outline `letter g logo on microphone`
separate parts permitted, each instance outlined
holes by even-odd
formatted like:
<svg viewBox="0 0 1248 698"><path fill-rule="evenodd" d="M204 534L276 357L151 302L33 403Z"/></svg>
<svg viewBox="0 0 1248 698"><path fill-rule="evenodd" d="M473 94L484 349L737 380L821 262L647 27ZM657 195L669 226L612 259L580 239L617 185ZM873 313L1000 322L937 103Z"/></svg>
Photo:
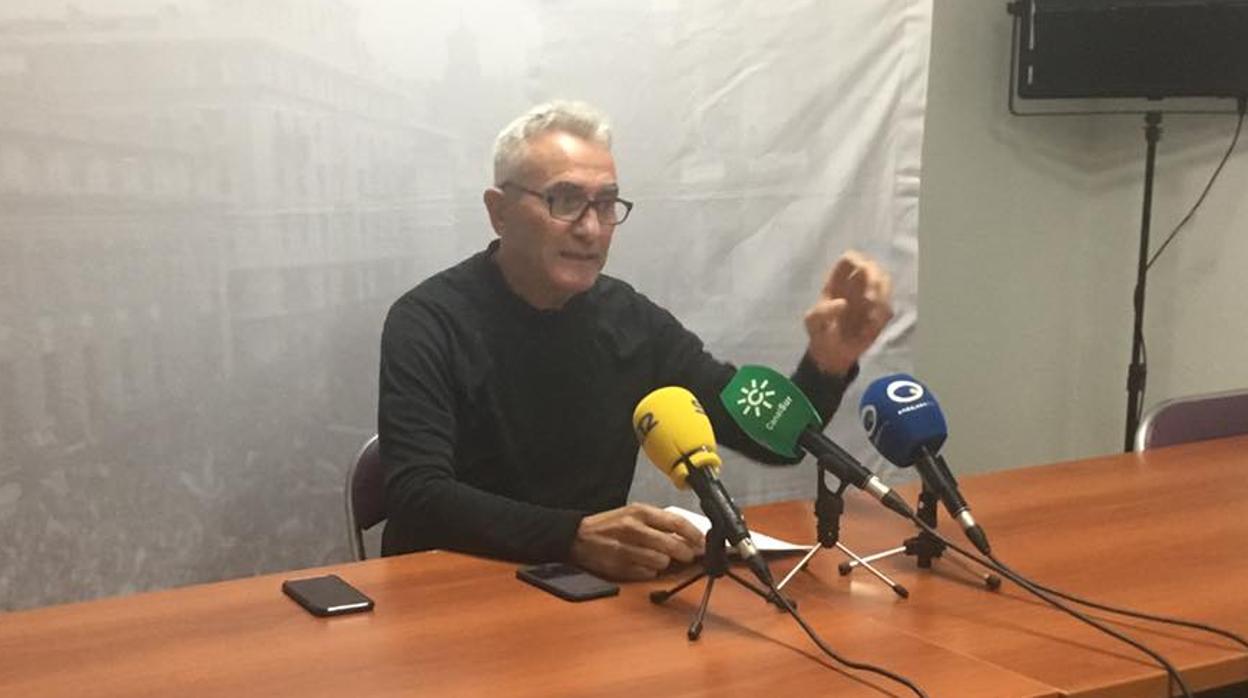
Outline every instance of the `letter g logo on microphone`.
<svg viewBox="0 0 1248 698"><path fill-rule="evenodd" d="M892 382L887 386L886 393L890 400L896 403L902 404L906 404L914 402L922 398L925 392L922 386L916 382L908 380L897 380Z"/></svg>

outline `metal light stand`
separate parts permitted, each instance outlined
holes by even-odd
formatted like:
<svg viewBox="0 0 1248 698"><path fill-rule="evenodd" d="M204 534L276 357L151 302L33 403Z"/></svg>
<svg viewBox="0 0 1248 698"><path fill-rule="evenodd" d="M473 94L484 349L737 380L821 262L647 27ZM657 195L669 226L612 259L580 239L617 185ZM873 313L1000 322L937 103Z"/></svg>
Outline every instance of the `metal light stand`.
<svg viewBox="0 0 1248 698"><path fill-rule="evenodd" d="M715 581L723 576L727 576L778 608L785 609L784 605L775 592L762 589L733 572L728 566L725 538L713 524L706 536L706 552L703 558L703 570L670 589L650 592L649 598L652 603L661 604L688 586L705 577L707 581L699 606L687 631L688 640L694 641L698 639L701 633L711 594ZM788 598L789 605L795 608L796 602Z"/></svg>
<svg viewBox="0 0 1248 698"><path fill-rule="evenodd" d="M1160 112L1147 112L1145 116L1146 157L1139 254L1136 285L1133 296L1134 322L1131 355L1127 383L1128 400L1124 441L1124 451L1129 453L1133 450L1135 433L1139 423L1141 403L1146 384L1146 366L1144 354L1143 318L1145 306L1145 291L1148 267L1151 209L1157 144L1160 138L1162 116Z"/></svg>
<svg viewBox="0 0 1248 698"><path fill-rule="evenodd" d="M887 585L901 598L908 598L909 594L907 589L887 576L851 550L839 541L839 524L844 505L842 494L849 484L842 481L834 492L826 483L826 469L820 460L818 465L815 507L818 543L802 559L781 581L776 588L781 591L795 575L806 567L819 551L835 547L857 564L862 566Z"/></svg>
<svg viewBox="0 0 1248 698"><path fill-rule="evenodd" d="M874 562L894 555L901 554L915 557L919 568L930 569L934 560L942 558L947 545L925 530L921 530L918 534L905 540L901 546L855 560L841 563L838 568L840 575L849 575L858 564ZM939 498L924 482L918 498L917 517L934 529L937 525L937 506ZM961 559L954 557L944 558L959 566L969 573L981 579L988 590L997 590L1001 584L1000 578L995 574L979 572Z"/></svg>

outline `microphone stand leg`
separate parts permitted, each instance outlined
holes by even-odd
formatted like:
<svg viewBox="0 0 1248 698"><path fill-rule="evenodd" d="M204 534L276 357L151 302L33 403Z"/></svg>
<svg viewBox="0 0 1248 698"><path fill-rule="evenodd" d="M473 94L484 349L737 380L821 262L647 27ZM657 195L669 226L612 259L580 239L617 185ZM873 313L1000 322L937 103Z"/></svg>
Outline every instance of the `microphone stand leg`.
<svg viewBox="0 0 1248 698"><path fill-rule="evenodd" d="M652 591L649 595L650 601L655 604L662 604L674 595L699 580L706 578L706 585L699 606L687 631L688 640L697 640L702 632L711 594L715 582L719 577L727 576L778 608L785 609L783 601L779 595L762 589L733 572L728 566L724 538L713 525L706 537L706 553L703 558L703 570L669 589ZM796 602L789 600L790 605L796 606Z"/></svg>
<svg viewBox="0 0 1248 698"><path fill-rule="evenodd" d="M988 590L994 591L999 589L1001 585L1001 579L995 574L988 572L982 572L968 562L958 557L941 555L941 557L949 562L959 566L970 574L981 579Z"/></svg>
<svg viewBox="0 0 1248 698"><path fill-rule="evenodd" d="M841 566L848 564L855 564L864 568L881 581L887 585L901 598L908 598L909 594L908 589L890 578L874 566L870 564L870 561L861 557L845 546L838 541L835 546L852 560L837 567L839 572ZM842 576L847 572L841 572Z"/></svg>
<svg viewBox="0 0 1248 698"><path fill-rule="evenodd" d="M846 551L854 560L841 563L838 569L841 575L848 575L857 566L862 565L875 572L868 563L894 555L901 554L915 557L917 566L924 569L930 569L935 560L944 558L956 563L971 575L981 580L988 590L995 591L1001 587L1001 580L997 575L990 573L983 573L962 560L951 556L943 556L947 546L941 541L924 530L920 530L917 535L905 540L901 546L861 558ZM934 529L937 525L937 512L938 496L929 489L928 483L924 481L919 495L916 516Z"/></svg>
<svg viewBox="0 0 1248 698"><path fill-rule="evenodd" d="M852 558L852 562L843 562L837 568L842 577L852 571L852 567L861 565L877 578L892 589L895 594L902 598L908 598L909 592L904 586L894 581L875 567L866 559L859 556L838 541L833 545L847 556ZM777 586L777 590L782 590L797 573L806 567L816 554L827 547L821 545L813 547L802 559L781 581Z"/></svg>
<svg viewBox="0 0 1248 698"><path fill-rule="evenodd" d="M869 563L895 555L905 553L907 548L904 545L867 556L857 557L856 555L854 560L843 562L837 567L841 575L848 575L856 566Z"/></svg>
<svg viewBox="0 0 1248 698"><path fill-rule="evenodd" d="M768 602L774 605L781 610L785 610L785 607L776 594L770 591L763 590L750 581L738 575L731 570L725 570L724 574L748 589ZM796 608L796 601L792 599L788 599L790 605Z"/></svg>
<svg viewBox="0 0 1248 698"><path fill-rule="evenodd" d="M818 461L815 504L816 526L818 545L814 546L782 580L777 586L777 590L783 589L799 570L805 569L813 558L820 550L835 547L855 561L865 566L870 572L887 585L900 597L908 598L908 590L889 578L839 542L840 519L844 511L843 494L849 483L842 481L834 491L827 483L827 469L823 461ZM838 567L842 576L848 573L843 564Z"/></svg>
<svg viewBox="0 0 1248 698"><path fill-rule="evenodd" d="M883 579L887 584L891 581L876 570L870 563L893 555L902 554L916 557L919 568L930 569L934 560L943 559L956 564L971 575L981 580L987 590L996 591L1001 587L1001 578L992 573L980 571L962 559L944 555L945 549L944 544L927 536L925 531L907 541L905 545L864 557L859 557L845 550L854 560L842 562L837 569L842 576L850 574L856 567L862 566ZM908 598L908 592L903 586L902 591L894 590L904 598Z"/></svg>
<svg viewBox="0 0 1248 698"><path fill-rule="evenodd" d="M691 641L695 641L699 638L703 628L704 620L708 607L711 594L716 578L713 576L709 576L698 608L687 631L687 638Z"/></svg>
<svg viewBox="0 0 1248 698"><path fill-rule="evenodd" d="M777 589L782 590L797 573L806 567L813 558L822 548L822 546L817 545L812 547L808 552L790 572L785 575L781 581L777 585Z"/></svg>
<svg viewBox="0 0 1248 698"><path fill-rule="evenodd" d="M670 589L652 591L649 596L650 601L655 604L661 604L687 587L707 576L706 570L704 569L678 584L674 587Z"/></svg>

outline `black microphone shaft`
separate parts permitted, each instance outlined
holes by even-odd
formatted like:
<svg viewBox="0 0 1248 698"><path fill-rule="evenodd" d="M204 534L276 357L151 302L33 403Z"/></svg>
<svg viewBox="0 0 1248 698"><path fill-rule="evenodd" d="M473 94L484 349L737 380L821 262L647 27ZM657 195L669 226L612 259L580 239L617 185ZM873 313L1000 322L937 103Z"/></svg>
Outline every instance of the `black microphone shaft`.
<svg viewBox="0 0 1248 698"><path fill-rule="evenodd" d="M903 499L888 487L850 454L820 431L812 427L808 427L799 434L798 444L813 456L839 479L852 485L870 494L891 510L908 519L913 516L913 512Z"/></svg>
<svg viewBox="0 0 1248 698"><path fill-rule="evenodd" d="M753 541L743 516L724 487L722 481L707 468L701 467L690 467L686 481L698 496L703 510L714 526L737 551L759 579L769 585L773 583L770 571Z"/></svg>
<svg viewBox="0 0 1248 698"><path fill-rule="evenodd" d="M735 546L750 535L739 510L729 496L720 480L704 468L694 467L689 470L687 481L698 496L704 511L713 524L722 532L729 543Z"/></svg>
<svg viewBox="0 0 1248 698"><path fill-rule="evenodd" d="M969 505L959 492L956 481L942 456L934 456L926 446L922 446L915 465L924 481L936 492L951 517L957 521L976 548L986 555L990 555L990 548L986 535L971 513Z"/></svg>

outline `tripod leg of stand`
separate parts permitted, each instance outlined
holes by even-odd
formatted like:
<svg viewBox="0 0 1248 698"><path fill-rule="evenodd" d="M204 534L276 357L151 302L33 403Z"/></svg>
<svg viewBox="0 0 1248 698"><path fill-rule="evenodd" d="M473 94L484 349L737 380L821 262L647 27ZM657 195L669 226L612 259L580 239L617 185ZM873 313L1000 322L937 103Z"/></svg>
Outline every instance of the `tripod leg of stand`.
<svg viewBox="0 0 1248 698"><path fill-rule="evenodd" d="M697 581L707 576L706 571L702 571L681 582L671 589L652 591L649 596L650 601L655 604L661 604L685 588Z"/></svg>
<svg viewBox="0 0 1248 698"><path fill-rule="evenodd" d="M725 570L724 574L737 582L779 609L785 610L785 605L777 594L760 588L748 580L738 575L731 570ZM788 599L789 605L796 607L796 600Z"/></svg>
<svg viewBox="0 0 1248 698"><path fill-rule="evenodd" d="M869 563L894 555L904 553L906 549L904 545L898 547L849 561L843 562L837 567L841 575L848 575L858 564Z"/></svg>
<svg viewBox="0 0 1248 698"><path fill-rule="evenodd" d="M810 561L823 546L815 545L810 550L788 574L781 580L777 586L777 590L783 590L790 580L801 570L805 568Z"/></svg>
<svg viewBox="0 0 1248 698"><path fill-rule="evenodd" d="M712 590L716 578L712 576L708 576L707 581L700 604L690 625L687 631L687 636L690 641L695 641L699 638L703 628L704 617L707 611Z"/></svg>
<svg viewBox="0 0 1248 698"><path fill-rule="evenodd" d="M970 574L981 579L988 590L994 591L1000 588L1001 584L1001 579L995 574L988 572L981 572L969 563L959 558L944 554L943 558L961 567Z"/></svg>
<svg viewBox="0 0 1248 698"><path fill-rule="evenodd" d="M908 598L909 594L908 589L896 582L872 565L868 560L861 557L845 546L838 541L835 546L852 560L841 565L849 564L861 566L892 589L900 598ZM842 572L842 575L847 573Z"/></svg>
<svg viewBox="0 0 1248 698"><path fill-rule="evenodd" d="M861 565L889 587L901 598L908 598L909 594L907 589L870 564L869 560L859 556L838 541L833 545L853 560L841 563L838 567L839 573L843 576L849 573L853 567ZM824 549L824 546L815 546L803 558L782 580L777 586L777 589L782 590L792 577L807 566L809 562L819 550Z"/></svg>

